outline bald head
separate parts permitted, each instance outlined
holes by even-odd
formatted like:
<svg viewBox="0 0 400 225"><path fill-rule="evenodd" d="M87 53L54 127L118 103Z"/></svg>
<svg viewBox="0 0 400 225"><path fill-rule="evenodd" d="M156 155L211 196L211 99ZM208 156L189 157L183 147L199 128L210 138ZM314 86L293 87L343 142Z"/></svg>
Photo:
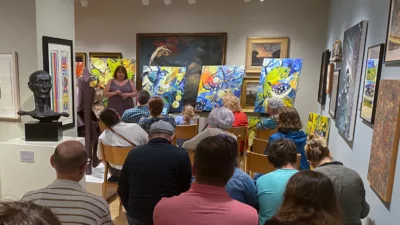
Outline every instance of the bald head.
<svg viewBox="0 0 400 225"><path fill-rule="evenodd" d="M73 173L79 170L88 160L88 155L86 150L83 144L77 141L67 141L58 145L55 150L53 157L54 166L57 172L65 174Z"/></svg>

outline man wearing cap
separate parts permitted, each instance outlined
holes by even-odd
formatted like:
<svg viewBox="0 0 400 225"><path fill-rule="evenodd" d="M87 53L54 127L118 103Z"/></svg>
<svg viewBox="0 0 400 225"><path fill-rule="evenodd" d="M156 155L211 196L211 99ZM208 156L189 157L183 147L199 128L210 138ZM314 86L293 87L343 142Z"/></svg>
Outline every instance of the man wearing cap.
<svg viewBox="0 0 400 225"><path fill-rule="evenodd" d="M118 194L127 212L129 225L153 225L153 212L155 205L159 202L162 197L170 197L175 196L187 191L190 187L192 173L190 160L187 151L171 144L174 136L174 127L169 123L161 120L151 125L149 131L149 143L138 147L131 151L126 159L121 172L118 188Z"/></svg>

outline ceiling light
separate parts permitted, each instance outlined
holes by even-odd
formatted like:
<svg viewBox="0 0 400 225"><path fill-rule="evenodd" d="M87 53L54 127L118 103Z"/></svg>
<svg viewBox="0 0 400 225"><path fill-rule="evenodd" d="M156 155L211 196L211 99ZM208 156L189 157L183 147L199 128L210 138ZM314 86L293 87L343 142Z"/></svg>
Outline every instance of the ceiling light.
<svg viewBox="0 0 400 225"><path fill-rule="evenodd" d="M89 3L88 0L83 0L79 1L81 2L82 7L87 7Z"/></svg>
<svg viewBox="0 0 400 225"><path fill-rule="evenodd" d="M142 4L146 6L149 5L150 1L151 0L142 0Z"/></svg>
<svg viewBox="0 0 400 225"><path fill-rule="evenodd" d="M172 4L172 0L164 0L165 4L165 5L169 5Z"/></svg>
<svg viewBox="0 0 400 225"><path fill-rule="evenodd" d="M188 3L191 4L195 4L196 2L196 0L188 0Z"/></svg>
<svg viewBox="0 0 400 225"><path fill-rule="evenodd" d="M248 3L249 2L252 0L244 0L244 2Z"/></svg>

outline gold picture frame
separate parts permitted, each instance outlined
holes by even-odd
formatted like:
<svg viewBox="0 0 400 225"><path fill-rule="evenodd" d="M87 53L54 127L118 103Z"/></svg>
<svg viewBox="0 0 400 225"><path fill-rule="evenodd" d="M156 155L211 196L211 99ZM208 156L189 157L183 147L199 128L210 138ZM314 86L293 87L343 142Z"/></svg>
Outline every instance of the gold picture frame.
<svg viewBox="0 0 400 225"><path fill-rule="evenodd" d="M259 82L259 78L252 78L244 77L243 82L241 94L241 103L242 111L245 112L254 112L254 108L256 99Z"/></svg>
<svg viewBox="0 0 400 225"><path fill-rule="evenodd" d="M260 75L264 58L287 58L289 55L289 37L275 37L271 38L265 37L247 37L246 61L246 73L251 73ZM269 49L264 48L268 47Z"/></svg>
<svg viewBox="0 0 400 225"><path fill-rule="evenodd" d="M94 58L107 58L118 59L122 59L123 57L122 53L118 52L90 52L89 55L89 59Z"/></svg>

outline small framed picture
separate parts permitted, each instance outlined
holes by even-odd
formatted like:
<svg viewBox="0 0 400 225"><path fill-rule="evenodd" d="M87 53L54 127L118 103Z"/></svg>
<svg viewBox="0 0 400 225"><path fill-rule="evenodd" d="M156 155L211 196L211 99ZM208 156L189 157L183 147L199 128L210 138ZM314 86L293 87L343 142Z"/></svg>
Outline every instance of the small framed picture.
<svg viewBox="0 0 400 225"><path fill-rule="evenodd" d="M256 99L259 82L259 78L244 78L243 81L241 96L241 100L242 110L245 112L254 112L254 110Z"/></svg>
<svg viewBox="0 0 400 225"><path fill-rule="evenodd" d="M18 60L16 51L11 53L0 53L0 120L5 121L19 121L20 117L17 113L20 108L19 89L18 66Z"/></svg>
<svg viewBox="0 0 400 225"><path fill-rule="evenodd" d="M117 59L121 59L123 57L122 54L123 53L115 52L114 53L108 52L90 52L89 54L89 58L106 58Z"/></svg>
<svg viewBox="0 0 400 225"><path fill-rule="evenodd" d="M332 89L330 102L329 109L329 113L334 120L336 117L337 103L339 88L338 81L339 83L341 69L337 69L333 71L332 85Z"/></svg>
<svg viewBox="0 0 400 225"><path fill-rule="evenodd" d="M333 73L335 68L335 64L334 63L330 63L328 66L327 75L326 92L326 93L330 95L332 91L332 85Z"/></svg>
<svg viewBox="0 0 400 225"><path fill-rule="evenodd" d="M79 52L81 53L75 53L75 71L77 79L83 75L83 71L86 66L87 68L87 54L83 52Z"/></svg>

